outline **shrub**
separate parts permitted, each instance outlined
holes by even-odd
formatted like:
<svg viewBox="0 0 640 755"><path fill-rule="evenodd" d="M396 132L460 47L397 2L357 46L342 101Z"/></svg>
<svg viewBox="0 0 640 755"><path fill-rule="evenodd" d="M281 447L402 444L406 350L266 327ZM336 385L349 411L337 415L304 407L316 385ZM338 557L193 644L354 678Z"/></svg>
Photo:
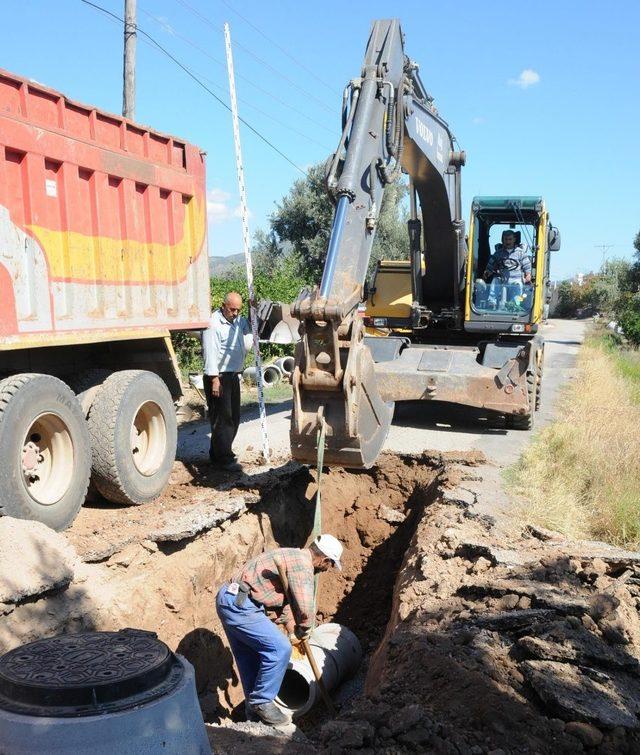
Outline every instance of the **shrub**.
<svg viewBox="0 0 640 755"><path fill-rule="evenodd" d="M625 294L619 300L616 307L616 312L617 320L623 331L626 338L635 346L640 346L640 293L634 294Z"/></svg>

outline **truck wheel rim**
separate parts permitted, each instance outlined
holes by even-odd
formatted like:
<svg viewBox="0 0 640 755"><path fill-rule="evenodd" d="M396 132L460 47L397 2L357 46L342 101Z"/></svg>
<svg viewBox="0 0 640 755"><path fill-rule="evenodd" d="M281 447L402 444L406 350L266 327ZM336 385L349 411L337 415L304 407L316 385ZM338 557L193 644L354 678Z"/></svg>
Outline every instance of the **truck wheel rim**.
<svg viewBox="0 0 640 755"><path fill-rule="evenodd" d="M137 411L131 429L131 451L133 460L137 470L144 476L150 476L157 472L165 458L167 438L166 426L163 413L159 405L151 400L142 404Z"/></svg>
<svg viewBox="0 0 640 755"><path fill-rule="evenodd" d="M51 413L43 413L33 421L23 441L21 462L23 482L28 493L33 500L42 505L52 505L59 501L69 489L73 478L74 460L74 449L72 437L66 424L58 415Z"/></svg>

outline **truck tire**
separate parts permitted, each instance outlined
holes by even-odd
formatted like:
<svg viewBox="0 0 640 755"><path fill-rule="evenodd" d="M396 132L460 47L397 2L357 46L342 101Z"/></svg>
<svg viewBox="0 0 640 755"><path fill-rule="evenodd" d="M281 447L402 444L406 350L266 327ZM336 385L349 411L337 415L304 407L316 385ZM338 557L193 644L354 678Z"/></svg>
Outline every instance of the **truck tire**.
<svg viewBox="0 0 640 755"><path fill-rule="evenodd" d="M105 380L93 401L88 419L92 448L92 481L96 488L107 500L117 503L141 504L154 500L163 492L172 469L177 445L177 419L171 394L163 381L154 373L138 370L127 370L114 373Z"/></svg>
<svg viewBox="0 0 640 755"><path fill-rule="evenodd" d="M88 418L95 397L100 389L102 384L111 373L111 371L101 368L92 368L81 372L67 380L69 386L74 392L84 412L86 418Z"/></svg>
<svg viewBox="0 0 640 755"><path fill-rule="evenodd" d="M70 388L60 380L52 376L40 374L19 374L0 381L0 510L0 514L39 521L58 531L66 528L73 522L85 499L89 482L91 458L88 428L79 403Z"/></svg>
<svg viewBox="0 0 640 755"><path fill-rule="evenodd" d="M103 368L91 368L68 378L67 382L69 386L74 392L82 408L83 413L87 421L95 397L100 389L104 381L112 372ZM85 500L88 503L98 503L103 500L101 495L96 489L94 482L91 479Z"/></svg>

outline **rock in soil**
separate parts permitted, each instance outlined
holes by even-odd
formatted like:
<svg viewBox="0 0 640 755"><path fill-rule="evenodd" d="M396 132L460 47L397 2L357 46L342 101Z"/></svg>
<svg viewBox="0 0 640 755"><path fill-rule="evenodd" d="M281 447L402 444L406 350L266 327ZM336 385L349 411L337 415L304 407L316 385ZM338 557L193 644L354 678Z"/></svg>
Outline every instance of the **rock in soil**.
<svg viewBox="0 0 640 755"><path fill-rule="evenodd" d="M603 735L601 731L588 723L574 721L566 724L565 730L567 734L571 734L581 741L584 746L588 748L594 748L601 744L603 740Z"/></svg>
<svg viewBox="0 0 640 755"><path fill-rule="evenodd" d="M445 474L447 496L433 492L434 501L419 517L397 576L390 617L382 643L373 654L364 688L368 699L359 700L339 718L354 723L364 719L374 728L373 744L359 747L375 752L528 753L573 753L585 748L604 753L640 753L640 626L636 606L636 555L603 545L566 540L553 533L502 521L486 526L470 501L461 511L460 496L450 489L451 478ZM328 752L342 752L334 741Z"/></svg>
<svg viewBox="0 0 640 755"><path fill-rule="evenodd" d="M79 559L63 534L54 531L42 523L2 516L0 523L0 603L14 604L33 596L67 587L74 577L74 565Z"/></svg>

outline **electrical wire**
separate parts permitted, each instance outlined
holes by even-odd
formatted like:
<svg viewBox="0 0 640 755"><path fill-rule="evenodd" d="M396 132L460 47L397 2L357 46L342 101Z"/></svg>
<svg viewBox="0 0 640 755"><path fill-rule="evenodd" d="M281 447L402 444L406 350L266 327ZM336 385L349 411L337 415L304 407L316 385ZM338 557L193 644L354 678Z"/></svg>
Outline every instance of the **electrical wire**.
<svg viewBox="0 0 640 755"><path fill-rule="evenodd" d="M170 59L202 88L227 110L231 112L231 107L219 97L185 65L176 58L153 37L139 26L135 29L147 39L159 50ZM299 166L267 138L248 122L240 116L239 119L246 127L292 166L302 174L306 176L308 173ZM79 0L84 4L93 8L107 15L124 24L124 20L116 14L105 8L88 0Z"/></svg>
<svg viewBox="0 0 640 755"><path fill-rule="evenodd" d="M282 128L286 129L299 136L329 153L331 150L328 146L319 142L309 135L278 119L269 113L261 109L249 101L242 98L238 98L238 102L242 103L245 107L249 107L259 114L274 122ZM177 37L182 39L196 48L200 49L186 38L174 32L173 28L163 22L151 14L141 9L143 13L173 34ZM220 91L226 93L227 89L219 83L214 81L205 75L198 71L191 69L192 73L200 79ZM204 51L205 50L199 50L212 60L218 62L215 58ZM151 47L153 47L148 40L142 39ZM119 23L114 19L109 19L115 24Z"/></svg>
<svg viewBox="0 0 640 755"><path fill-rule="evenodd" d="M296 129L288 124L281 121L265 111L248 101L241 98L237 98L240 103L272 121L281 127L286 129L297 135L318 146L328 153L332 151L327 146L317 141L303 132ZM219 90L226 92L226 88L199 72L193 71L199 78Z"/></svg>
<svg viewBox="0 0 640 755"><path fill-rule="evenodd" d="M236 77L244 81L254 88L272 99L280 105L290 110L308 121L317 127L335 136L335 131L324 125L271 92L261 87L248 77L236 72ZM189 38L179 33L169 24L145 10L141 8L142 13L152 20L171 35L181 40L198 51L210 60L226 69L226 63L220 60L201 47Z"/></svg>
<svg viewBox="0 0 640 755"><path fill-rule="evenodd" d="M220 0L223 4L244 22L258 33L266 40L307 73L335 94L335 87L326 82L311 69L306 66L288 51L275 41L265 34L262 30L230 4L227 0Z"/></svg>
<svg viewBox="0 0 640 755"><path fill-rule="evenodd" d="M333 115L335 113L335 109L328 105L313 94L299 85L285 74L280 71L269 63L256 55L248 48L235 40L234 46L242 50L262 65L270 70L302 93L308 98L312 100L318 105ZM175 0L181 5L188 10L213 29L217 29L216 25L209 19L192 6L185 0Z"/></svg>

